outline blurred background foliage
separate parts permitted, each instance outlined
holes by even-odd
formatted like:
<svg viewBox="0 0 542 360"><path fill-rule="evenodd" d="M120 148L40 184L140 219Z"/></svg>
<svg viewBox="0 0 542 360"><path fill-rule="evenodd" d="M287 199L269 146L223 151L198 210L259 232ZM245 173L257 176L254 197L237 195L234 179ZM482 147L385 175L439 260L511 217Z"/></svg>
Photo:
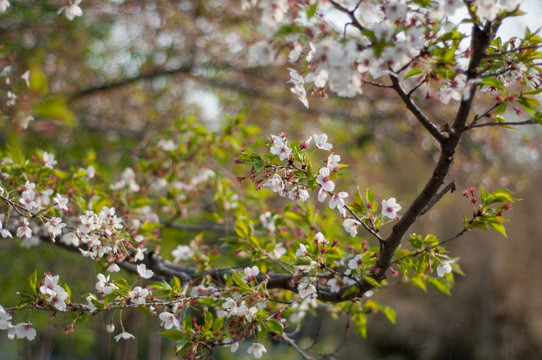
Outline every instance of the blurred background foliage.
<svg viewBox="0 0 542 360"><path fill-rule="evenodd" d="M18 98L14 106L6 106L4 97L9 85L0 93L0 147L20 149L25 156L35 155L36 148L54 152L61 163L76 167L92 160L101 175L115 180L134 160L135 149L159 131L171 127L179 117L191 116L212 132L226 124L226 118L242 114L245 124L261 127L237 147L261 145L265 137L285 131L289 139L306 139L310 134L326 132L343 162L350 165L338 186L352 195L356 187L370 187L380 199L395 196L404 205L411 201L430 174L438 149L394 95L385 89L367 87L363 96L348 100L317 95L308 99L312 107L306 110L288 90L287 57L289 49L276 40L269 64L262 64L249 49L263 38L257 31L257 10L242 11L239 1L221 0L196 1L98 0L82 2L83 17L70 21L56 13L66 2L59 0L12 1L10 11L0 15L0 69L10 65L14 80L30 68L30 88L13 81ZM541 279L542 229L538 222L542 213L542 199L537 185L542 178L539 156L541 134L530 128L508 131L486 128L477 130L463 142L450 178L456 180L458 191L446 196L413 230L422 234L432 233L444 238L462 229L462 219L470 215L473 207L461 194L461 190L480 184L491 190L505 185L524 199L512 209L507 239L494 232L472 231L448 246L453 256L458 256L466 277L457 279L451 298L428 288L427 293L399 283L378 293L378 301L393 307L399 316L393 326L380 313L369 318L368 337L363 340L344 319L331 319L324 309L310 315L295 338L305 347L314 346L326 354L346 342L335 357L342 359L523 359L542 358L542 283ZM64 323L45 329L47 314L33 314L33 322L43 324L36 342L0 340L1 359L144 359L171 358L173 345L160 337L158 319L131 310L122 314L126 330L136 335L136 340L114 343L103 325L112 320L107 314L97 316L68 336L63 334ZM63 273L74 294L84 294L84 284L95 282L97 270L89 260L46 244L32 249L21 248L17 241L0 241L0 302L5 306L15 301L15 294L33 271ZM244 187L235 183L235 176L247 175L234 165L234 152L215 160L231 173L230 189L243 195ZM454 106L446 107L430 100L420 100L423 107L442 122L454 114ZM291 348L277 344L268 349L267 358L295 359L299 357ZM196 234L188 232L163 233L174 241L166 249L192 241ZM224 349L213 355L217 359L247 358L246 351ZM280 201L273 198L259 207L278 211ZM34 118L23 128L29 115Z"/></svg>

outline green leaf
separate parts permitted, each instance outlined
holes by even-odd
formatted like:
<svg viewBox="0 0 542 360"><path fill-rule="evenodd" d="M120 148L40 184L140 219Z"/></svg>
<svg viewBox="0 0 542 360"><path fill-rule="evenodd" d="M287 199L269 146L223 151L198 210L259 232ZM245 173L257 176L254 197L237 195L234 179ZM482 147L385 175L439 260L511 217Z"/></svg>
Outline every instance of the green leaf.
<svg viewBox="0 0 542 360"><path fill-rule="evenodd" d="M307 6L306 10L306 14L307 18L308 19L312 18L315 14L317 9L317 3Z"/></svg>
<svg viewBox="0 0 542 360"><path fill-rule="evenodd" d="M280 334L282 335L284 328L282 324L278 321L274 319L269 319L265 324L269 331L273 333Z"/></svg>
<svg viewBox="0 0 542 360"><path fill-rule="evenodd" d="M404 80L405 80L409 78L418 74L422 73L424 71L420 68L413 68L405 75Z"/></svg>
<svg viewBox="0 0 542 360"><path fill-rule="evenodd" d="M28 280L29 282L30 288L35 295L37 295L37 270L35 270Z"/></svg>
<svg viewBox="0 0 542 360"><path fill-rule="evenodd" d="M362 276L364 280L373 286L378 287L379 287L382 285L379 283L373 278L369 276Z"/></svg>
<svg viewBox="0 0 542 360"><path fill-rule="evenodd" d="M493 77L487 77L481 81L481 84L501 90L504 90L504 84L499 80Z"/></svg>
<svg viewBox="0 0 542 360"><path fill-rule="evenodd" d="M72 111L68 107L66 98L62 97L51 97L45 99L36 105L34 109L35 114L39 117L53 119L58 120L69 126L73 126L77 124L76 118Z"/></svg>
<svg viewBox="0 0 542 360"><path fill-rule="evenodd" d="M235 271L232 271L232 279L236 285L243 289L247 291L252 291L252 290L242 279Z"/></svg>
<svg viewBox="0 0 542 360"><path fill-rule="evenodd" d="M408 280L408 282L412 285L417 287L423 290L423 291L427 291L426 284L424 280L421 276L417 276Z"/></svg>
<svg viewBox="0 0 542 360"><path fill-rule="evenodd" d="M449 281L445 278L429 278L428 277L427 282L431 285L437 290L448 295L451 295Z"/></svg>
<svg viewBox="0 0 542 360"><path fill-rule="evenodd" d="M411 233L409 240L409 241L414 248L419 249L421 248L423 243L422 239L420 235L412 234Z"/></svg>
<svg viewBox="0 0 542 360"><path fill-rule="evenodd" d="M354 323L355 326L357 331L365 338L367 337L367 320L365 315L361 312L356 312L353 317Z"/></svg>
<svg viewBox="0 0 542 360"><path fill-rule="evenodd" d="M264 327L260 327L258 328L257 337L258 341L260 342L266 338L268 332L266 328Z"/></svg>
<svg viewBox="0 0 542 360"><path fill-rule="evenodd" d="M161 336L169 340L175 341L179 341L184 339L184 333L177 329L168 329L170 330L166 330L160 333Z"/></svg>

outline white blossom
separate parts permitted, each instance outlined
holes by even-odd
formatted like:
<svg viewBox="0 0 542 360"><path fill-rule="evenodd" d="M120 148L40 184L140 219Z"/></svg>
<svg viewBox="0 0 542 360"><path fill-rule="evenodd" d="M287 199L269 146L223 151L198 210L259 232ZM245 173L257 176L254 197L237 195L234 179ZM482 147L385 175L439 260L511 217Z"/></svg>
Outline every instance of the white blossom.
<svg viewBox="0 0 542 360"><path fill-rule="evenodd" d="M267 351L263 344L257 343L253 343L247 350L248 353L253 355L254 357L258 359L262 357L263 353Z"/></svg>
<svg viewBox="0 0 542 360"><path fill-rule="evenodd" d="M125 340L132 339L130 338L135 338L134 335L123 330L123 331L114 337L116 341L117 342L122 339Z"/></svg>
<svg viewBox="0 0 542 360"><path fill-rule="evenodd" d="M180 328L180 323L178 319L176 318L174 314L167 312L163 311L165 312L160 313L159 318L161 320L161 324L165 329Z"/></svg>
<svg viewBox="0 0 542 360"><path fill-rule="evenodd" d="M10 4L8 0L0 0L0 13L5 12L10 6Z"/></svg>
<svg viewBox="0 0 542 360"><path fill-rule="evenodd" d="M393 219L397 218L397 212L401 210L401 206L400 205L396 203L396 198L392 197L387 200L383 200L382 203L382 214L387 217L391 219Z"/></svg>
<svg viewBox="0 0 542 360"><path fill-rule="evenodd" d="M152 270L148 269L147 269L145 264L138 264L137 267L137 271L140 277L143 278L147 279L151 278L154 274Z"/></svg>
<svg viewBox="0 0 542 360"><path fill-rule="evenodd" d="M174 258L174 262L177 263L181 260L191 259L194 255L194 254L193 250L188 246L184 245L178 245L177 248L172 251L172 255Z"/></svg>
<svg viewBox="0 0 542 360"><path fill-rule="evenodd" d="M74 0L67 6L63 6L63 7L59 9L58 14L62 13L64 11L65 17L69 20L73 20L75 17L82 16L83 13L81 7L80 9L79 5L81 2L81 0Z"/></svg>

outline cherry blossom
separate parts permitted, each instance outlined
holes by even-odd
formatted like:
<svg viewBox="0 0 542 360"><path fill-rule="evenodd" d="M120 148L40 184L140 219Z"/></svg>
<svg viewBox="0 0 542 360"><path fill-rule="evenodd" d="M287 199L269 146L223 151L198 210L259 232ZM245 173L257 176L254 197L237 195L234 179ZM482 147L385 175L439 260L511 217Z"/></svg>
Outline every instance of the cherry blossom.
<svg viewBox="0 0 542 360"><path fill-rule="evenodd" d="M113 322L112 321L106 324L106 331L109 333L113 333L115 329L115 326Z"/></svg>
<svg viewBox="0 0 542 360"><path fill-rule="evenodd" d="M55 308L60 311L65 311L66 309L66 304L65 300L69 297L69 293L64 290L64 289L60 288L60 290L50 295L50 297L47 301L52 302Z"/></svg>
<svg viewBox="0 0 542 360"><path fill-rule="evenodd" d="M508 11L512 11L516 9L521 3L524 0L499 0L499 4L506 10Z"/></svg>
<svg viewBox="0 0 542 360"><path fill-rule="evenodd" d="M331 144L327 142L328 138L327 134L324 133L324 134L317 135L315 134L312 136L315 142L315 144L317 148L329 151L330 150L333 148L332 144Z"/></svg>
<svg viewBox="0 0 542 360"><path fill-rule="evenodd" d="M397 218L397 212L401 210L401 206L400 205L396 203L396 198L392 197L387 200L383 200L382 203L382 214L387 217L391 219L393 219Z"/></svg>
<svg viewBox="0 0 542 360"><path fill-rule="evenodd" d="M320 232L319 232L315 235L314 240L318 245L322 245L324 246L330 242L324 238L326 237Z"/></svg>
<svg viewBox="0 0 542 360"><path fill-rule="evenodd" d="M51 276L53 275L47 274L45 277L43 284L39 289L42 294L45 294L50 295L64 290L58 284L59 279L59 275Z"/></svg>
<svg viewBox="0 0 542 360"><path fill-rule="evenodd" d="M228 337L224 339L224 346L226 347L230 347L230 351L233 353L237 351L239 346L239 342L233 342L233 339L230 337Z"/></svg>
<svg viewBox="0 0 542 360"><path fill-rule="evenodd" d="M256 277L259 273L259 268L256 266L252 266L254 267L246 267L244 270L245 275L243 278L244 281L248 282L252 281L256 281Z"/></svg>
<svg viewBox="0 0 542 360"><path fill-rule="evenodd" d="M298 74L296 70L292 69L288 69L290 73L290 78L289 83L293 84L293 85L290 89L292 93L298 96L298 98L303 104L307 108L309 108L306 92L305 88L304 87L304 81L303 77L299 74Z"/></svg>
<svg viewBox="0 0 542 360"><path fill-rule="evenodd" d="M317 183L321 186L323 190L329 192L333 191L335 187L335 183L330 179L330 170L326 167L319 169L319 174L317 178Z"/></svg>
<svg viewBox="0 0 542 360"><path fill-rule="evenodd" d="M129 292L128 294L132 303L142 305L146 304L146 298L149 294L149 290L148 289L137 286L138 287L134 287L134 289L130 291Z"/></svg>
<svg viewBox="0 0 542 360"><path fill-rule="evenodd" d="M46 230L48 231L49 235L55 238L60 235L61 235L62 231L63 228L66 227L66 224L62 222L62 218L56 217L52 217L49 221L45 223Z"/></svg>
<svg viewBox="0 0 542 360"><path fill-rule="evenodd" d="M321 187L318 193L318 201L322 202L325 201L325 200L327 196L327 192L322 188Z"/></svg>
<svg viewBox="0 0 542 360"><path fill-rule="evenodd" d="M34 201L35 197L35 192L31 189L22 192L21 197L19 201L20 204L24 206L26 210L31 211L32 211L38 207L38 204Z"/></svg>
<svg viewBox="0 0 542 360"><path fill-rule="evenodd" d="M12 317L0 304L0 329L5 330L7 330L11 325L12 327L11 321Z"/></svg>
<svg viewBox="0 0 542 360"><path fill-rule="evenodd" d="M305 279L303 279L298 285L298 291L299 295L303 298L308 297L312 297L316 295L316 288L314 285L310 284L309 280Z"/></svg>
<svg viewBox="0 0 542 360"><path fill-rule="evenodd" d="M403 18L406 16L407 7L406 4L402 3L403 2L392 1L386 6L385 11L386 16L389 21L394 22Z"/></svg>
<svg viewBox="0 0 542 360"><path fill-rule="evenodd" d="M476 15L481 18L486 19L490 21L494 21L499 11L496 1L498 0L475 0L476 8Z"/></svg>
<svg viewBox="0 0 542 360"><path fill-rule="evenodd" d="M5 12L10 6L10 4L8 0L0 0L0 13Z"/></svg>
<svg viewBox="0 0 542 360"><path fill-rule="evenodd" d="M452 268L451 264L455 262L455 260L444 260L446 261L442 261L437 268L437 274L439 277L443 277L447 274L451 272L452 272Z"/></svg>
<svg viewBox="0 0 542 360"><path fill-rule="evenodd" d="M299 244L299 249L296 250L296 256L299 257L308 256L308 252L304 244Z"/></svg>
<svg viewBox="0 0 542 360"><path fill-rule="evenodd" d="M273 135L272 138L272 145L270 149L271 154L276 155L278 155L280 160L283 161L287 158L288 158L292 151L290 147L288 145L286 141L279 137Z"/></svg>
<svg viewBox="0 0 542 360"><path fill-rule="evenodd" d="M73 0L73 4L70 0L70 5L66 6L63 6L63 7L59 9L58 14L62 13L64 11L65 16L68 20L72 20L76 17L82 16L83 13L81 7L80 9L79 5L81 2L81 0Z"/></svg>
<svg viewBox="0 0 542 360"><path fill-rule="evenodd" d="M32 340L35 338L36 334L36 330L32 327L32 323L28 322L29 323L20 323L14 326L15 334L18 339L22 339L26 337L28 340Z"/></svg>
<svg viewBox="0 0 542 360"><path fill-rule="evenodd" d="M247 350L248 353L253 355L254 357L258 359L262 357L263 353L267 351L263 344L257 343L253 343Z"/></svg>
<svg viewBox="0 0 542 360"><path fill-rule="evenodd" d="M56 205L62 210L68 210L68 205L67 207L68 201L68 197L64 196L60 194L57 194L53 200Z"/></svg>
<svg viewBox="0 0 542 360"><path fill-rule="evenodd" d="M174 258L174 262L177 263L181 260L191 259L194 255L194 254L193 250L188 246L184 245L178 245L177 248L172 251L172 255Z"/></svg>
<svg viewBox="0 0 542 360"><path fill-rule="evenodd" d="M361 263L362 256L359 254L354 257L354 258L349 260L348 265L349 268L353 270L358 268Z"/></svg>
<svg viewBox="0 0 542 360"><path fill-rule="evenodd" d="M53 169L53 168L57 163L57 162L54 157L54 155L47 152L44 152L42 156L43 158L43 163L46 168Z"/></svg>
<svg viewBox="0 0 542 360"><path fill-rule="evenodd" d="M285 187L285 186L282 179L280 175L276 174L274 174L272 178L268 179L264 186L267 187L271 188L272 191L281 193Z"/></svg>
<svg viewBox="0 0 542 360"><path fill-rule="evenodd" d="M361 225L361 224L359 221L351 219L345 219L343 222L343 226L346 231L353 237L355 237L357 234L357 227Z"/></svg>
<svg viewBox="0 0 542 360"><path fill-rule="evenodd" d="M344 192L339 192L333 194L329 202L329 207L332 209L336 208L344 215L345 210L344 209L345 203L344 199L348 197L348 193Z"/></svg>
<svg viewBox="0 0 542 360"><path fill-rule="evenodd" d="M18 228L17 231L17 237L21 238L23 237L30 238L32 235L32 231L30 227L29 228L29 223L27 219L28 218L23 218L22 221L23 225Z"/></svg>
<svg viewBox="0 0 542 360"><path fill-rule="evenodd" d="M340 291L341 285L341 281L334 278L332 279L330 279L326 284L330 286L330 291L333 293L337 293Z"/></svg>
<svg viewBox="0 0 542 360"><path fill-rule="evenodd" d="M165 312L160 313L159 318L161 320L161 324L165 329L180 328L180 323L178 319L172 313L163 311Z"/></svg>
<svg viewBox="0 0 542 360"><path fill-rule="evenodd" d="M140 277L146 279L147 279L151 278L154 274L152 270L148 269L147 269L145 264L141 264L137 265L137 271Z"/></svg>
<svg viewBox="0 0 542 360"><path fill-rule="evenodd" d="M337 170L339 165L339 162L341 159L340 155L338 155L333 153L328 156L327 165L327 166L330 170L331 171Z"/></svg>
<svg viewBox="0 0 542 360"><path fill-rule="evenodd" d="M99 280L96 284L96 290L105 294L111 294L114 290L119 288L116 285L109 282L109 275L106 277L102 274L101 273L97 275L98 280Z"/></svg>
<svg viewBox="0 0 542 360"><path fill-rule="evenodd" d="M125 340L131 339L131 338L135 339L135 336L130 333L127 332L123 330L123 331L114 337L116 341L117 342L122 339Z"/></svg>

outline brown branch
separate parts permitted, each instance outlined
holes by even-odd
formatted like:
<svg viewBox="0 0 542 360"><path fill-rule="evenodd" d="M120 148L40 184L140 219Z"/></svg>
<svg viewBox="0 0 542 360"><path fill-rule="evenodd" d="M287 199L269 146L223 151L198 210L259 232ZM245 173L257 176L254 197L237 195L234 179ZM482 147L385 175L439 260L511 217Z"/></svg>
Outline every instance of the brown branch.
<svg viewBox="0 0 542 360"><path fill-rule="evenodd" d="M404 90L399 81L398 77L394 74L390 74L390 78L392 82L393 88L402 100L408 109L416 118L427 131L441 144L446 138L445 134L440 131L436 126L425 114L414 102L411 95Z"/></svg>
<svg viewBox="0 0 542 360"><path fill-rule="evenodd" d="M527 125L540 124L539 122L532 120L525 120L527 121L509 122L500 122L478 123L467 126L465 130L469 130L475 128L479 128L493 126L516 126Z"/></svg>
<svg viewBox="0 0 542 360"><path fill-rule="evenodd" d="M441 192L434 196L432 200L425 206L420 214L420 216L425 214L449 191L454 192L456 189L456 185L454 180L452 180Z"/></svg>
<svg viewBox="0 0 542 360"><path fill-rule="evenodd" d="M385 278L385 273L392 264L392 259L404 236L425 208L436 195L440 187L444 182L453 162L454 155L460 139L466 129L466 122L471 110L476 88L474 86L467 97L463 97L448 137L444 137L441 141L441 150L439 158L432 175L421 192L411 204L402 217L393 228L391 233L386 240L377 262L377 266L380 270L375 276L375 280L380 281ZM493 38L498 26L488 21L482 29L473 24L471 42L471 47L473 51L467 71L467 84L477 77L479 67L486 51ZM392 81L399 85L397 78L392 76ZM417 107L410 106L410 110L418 111ZM424 118L420 118L423 124L428 125ZM428 131L437 133L429 126ZM397 87L401 97L401 88Z"/></svg>
<svg viewBox="0 0 542 360"><path fill-rule="evenodd" d="M349 16L351 20L350 24L362 32L366 29L365 28L359 21L355 16L355 12L358 8L359 4L352 10L348 10L348 8L347 8L333 0L330 0L330 3L338 10L344 13Z"/></svg>

